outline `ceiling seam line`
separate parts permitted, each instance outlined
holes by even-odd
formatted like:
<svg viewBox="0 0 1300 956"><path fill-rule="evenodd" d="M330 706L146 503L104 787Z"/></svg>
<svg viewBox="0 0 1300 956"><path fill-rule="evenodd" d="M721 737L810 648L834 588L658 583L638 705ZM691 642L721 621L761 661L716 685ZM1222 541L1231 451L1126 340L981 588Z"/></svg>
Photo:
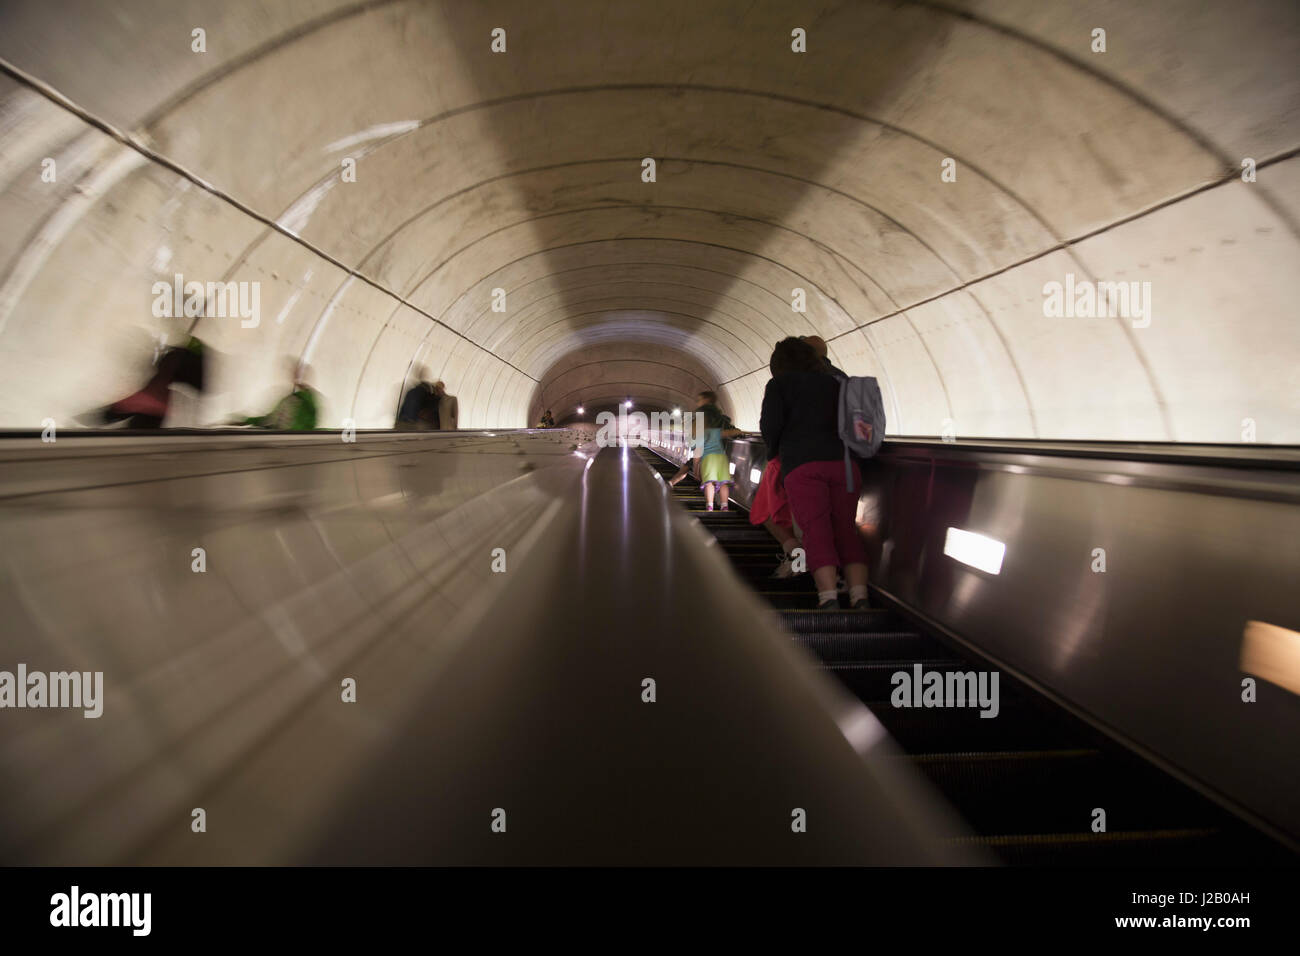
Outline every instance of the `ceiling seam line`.
<svg viewBox="0 0 1300 956"><path fill-rule="evenodd" d="M0 71L33 90L124 146L138 153L157 165L185 179L209 194L302 247L332 265L409 308L495 358L531 380L537 381L525 372L408 301L401 296L286 229L271 219L210 183L178 163L160 154L110 123L97 117L52 87L21 70L4 58L0 58Z"/></svg>
<svg viewBox="0 0 1300 956"><path fill-rule="evenodd" d="M1208 182L1142 210L1054 245L1037 253L987 273L883 315L827 339L830 342L902 314L910 309L918 308L1043 258L1057 252L1067 251L1075 245L1142 218L1202 193L1221 187L1237 180L1240 174L1234 171L1224 177ZM1300 155L1300 147L1295 147L1256 163L1256 170L1280 163ZM722 385L729 384L762 369L753 369Z"/></svg>

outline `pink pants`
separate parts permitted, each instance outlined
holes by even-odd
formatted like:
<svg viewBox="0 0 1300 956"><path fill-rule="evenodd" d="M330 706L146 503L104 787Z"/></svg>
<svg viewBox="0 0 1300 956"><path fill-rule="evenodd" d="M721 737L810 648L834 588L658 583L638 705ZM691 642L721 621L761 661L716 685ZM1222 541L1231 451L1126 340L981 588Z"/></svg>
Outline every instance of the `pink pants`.
<svg viewBox="0 0 1300 956"><path fill-rule="evenodd" d="M805 550L808 569L813 571L826 566L843 567L848 564L867 563L866 552L855 522L858 494L847 490L843 460L810 462L800 465L784 477L784 484L794 518L803 534L802 546ZM858 465L853 463L854 488L862 488Z"/></svg>

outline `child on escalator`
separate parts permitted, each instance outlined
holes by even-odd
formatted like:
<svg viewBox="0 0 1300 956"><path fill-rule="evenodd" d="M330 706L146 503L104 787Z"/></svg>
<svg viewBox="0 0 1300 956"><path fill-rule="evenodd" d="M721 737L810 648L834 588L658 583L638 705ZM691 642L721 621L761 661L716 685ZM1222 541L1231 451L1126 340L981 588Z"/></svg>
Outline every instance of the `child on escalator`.
<svg viewBox="0 0 1300 956"><path fill-rule="evenodd" d="M716 393L705 390L697 395L697 423L702 422L702 433L691 442L699 461L699 479L705 495L707 511L714 511L715 494L719 500L721 511L729 510L729 491L732 480L729 462L722 439L741 435L741 431L733 427L731 421L718 407Z"/></svg>

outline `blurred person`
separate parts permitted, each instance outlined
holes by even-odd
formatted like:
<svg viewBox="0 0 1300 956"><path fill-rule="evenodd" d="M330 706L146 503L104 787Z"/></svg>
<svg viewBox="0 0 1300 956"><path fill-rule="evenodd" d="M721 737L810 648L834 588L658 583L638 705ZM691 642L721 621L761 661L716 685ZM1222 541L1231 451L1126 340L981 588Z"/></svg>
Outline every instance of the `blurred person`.
<svg viewBox="0 0 1300 956"><path fill-rule="evenodd" d="M777 540L782 549L782 559L770 577L782 579L794 576L792 553L799 543L788 499L781 478L781 462L779 456L772 456L768 461L761 474L759 484L750 507L749 519L752 525L761 525Z"/></svg>
<svg viewBox="0 0 1300 956"><path fill-rule="evenodd" d="M838 404L840 385L811 343L792 337L778 342L769 361L773 378L767 384L762 405L760 429L770 455L779 455L782 463L782 479L793 517L803 534L803 543L818 592L819 609L838 608L837 570L842 568L848 585L851 608L866 609L868 573L865 548L855 523L857 495L848 490L844 465L845 449L838 432ZM855 487L860 487L860 471L855 461L852 466Z"/></svg>
<svg viewBox="0 0 1300 956"><path fill-rule="evenodd" d="M685 478L688 474L694 477L698 480L698 476L695 472L693 467L696 460L693 455L688 455L681 465L676 473L669 479L668 483L669 487L673 487Z"/></svg>
<svg viewBox="0 0 1300 956"><path fill-rule="evenodd" d="M320 406L319 395L306 382L308 367L292 357L287 357L286 366L292 384L289 394L282 398L267 415L245 418L237 423L278 430L311 430L316 427Z"/></svg>
<svg viewBox="0 0 1300 956"><path fill-rule="evenodd" d="M199 392L205 389L205 370L208 350L202 341L189 335L183 345L167 347L158 355L152 376L141 389L107 406L80 417L86 423L100 426L124 423L126 428L154 429L161 428L170 408L172 386L177 384L189 386Z"/></svg>
<svg viewBox="0 0 1300 956"><path fill-rule="evenodd" d="M438 400L439 428L443 430L458 430L458 401L456 397L448 393L444 382L440 380L433 384L439 397Z"/></svg>
<svg viewBox="0 0 1300 956"><path fill-rule="evenodd" d="M458 405L456 398L447 394L444 381L428 382L429 371L427 366L420 369L418 382L404 395L395 426L399 430L453 430L457 429Z"/></svg>
<svg viewBox="0 0 1300 956"><path fill-rule="evenodd" d="M720 510L729 511L729 491L732 479L723 439L740 435L741 431L733 427L731 421L716 405L717 398L714 392L706 390L697 394L697 411L703 415L703 434L692 440L692 446L699 460L698 475L705 497L707 511L714 511L715 492L720 502Z"/></svg>
<svg viewBox="0 0 1300 956"><path fill-rule="evenodd" d="M783 579L794 576L792 552L800 543L791 513L788 500L781 477L781 457L769 451L769 460L760 477L759 485L755 492L749 515L751 524L763 526L778 542L782 549L782 559L772 574L772 578ZM816 351L830 373L839 378L846 377L844 373L830 363L827 357L827 345L821 337L813 335L799 337Z"/></svg>
<svg viewBox="0 0 1300 956"><path fill-rule="evenodd" d="M555 422L550 409L547 409L541 419L539 427L546 429L553 428L555 427Z"/></svg>

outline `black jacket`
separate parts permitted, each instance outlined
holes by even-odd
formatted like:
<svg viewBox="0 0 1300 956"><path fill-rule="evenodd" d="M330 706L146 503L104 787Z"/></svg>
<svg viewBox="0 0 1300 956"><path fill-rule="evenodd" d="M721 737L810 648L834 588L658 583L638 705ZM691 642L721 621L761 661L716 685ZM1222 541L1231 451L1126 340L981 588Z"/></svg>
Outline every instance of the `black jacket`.
<svg viewBox="0 0 1300 956"><path fill-rule="evenodd" d="M838 405L840 381L828 374L817 372L796 372L770 379L767 385L761 410L760 429L770 457L780 455L782 475L787 475L804 463L818 461L843 461L845 448L838 434Z"/></svg>
<svg viewBox="0 0 1300 956"><path fill-rule="evenodd" d="M412 387L404 396L397 418L398 424L413 424L420 428L435 430L439 428L439 400L432 387L426 383L421 382Z"/></svg>

